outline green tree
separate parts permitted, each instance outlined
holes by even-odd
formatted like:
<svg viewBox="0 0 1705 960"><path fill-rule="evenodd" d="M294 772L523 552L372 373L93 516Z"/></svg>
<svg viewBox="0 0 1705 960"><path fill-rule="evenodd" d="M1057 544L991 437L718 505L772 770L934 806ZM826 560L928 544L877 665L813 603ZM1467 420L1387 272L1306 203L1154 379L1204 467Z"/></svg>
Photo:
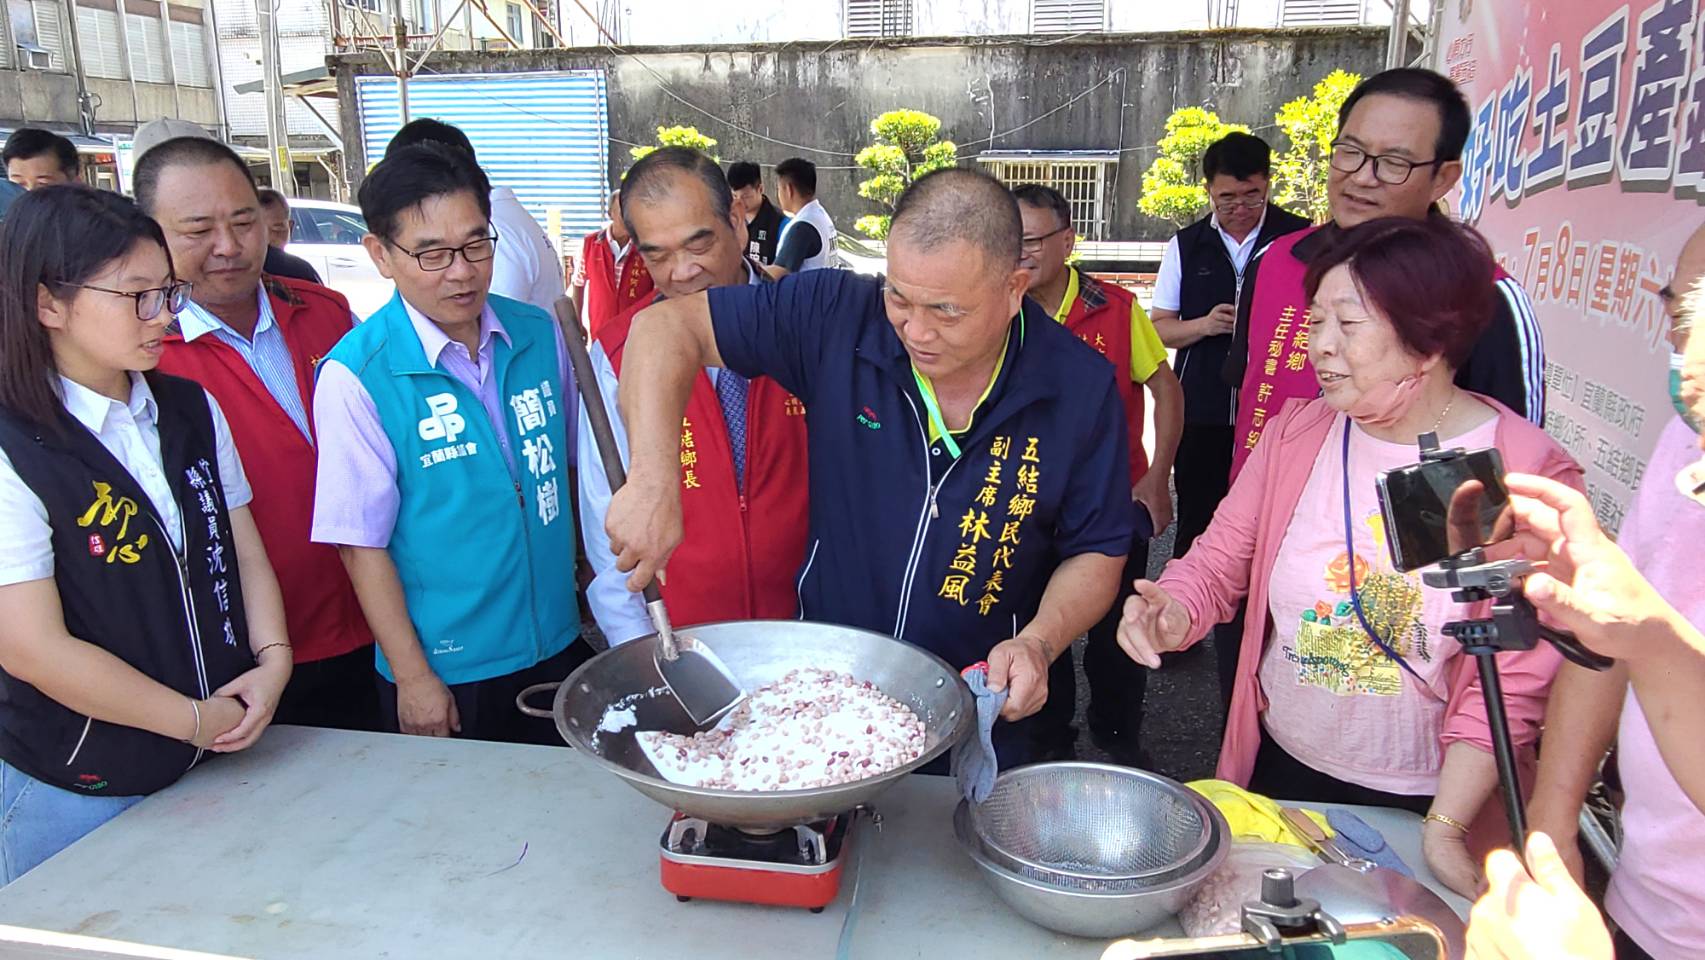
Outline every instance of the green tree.
<svg viewBox="0 0 1705 960"><path fill-rule="evenodd" d="M1248 126L1223 122L1215 112L1198 107L1186 107L1173 112L1166 121L1165 134L1158 143L1159 154L1143 176L1139 210L1148 216L1167 220L1180 227L1198 219L1208 207L1209 199L1201 178L1201 157L1208 147L1232 131L1248 132Z"/></svg>
<svg viewBox="0 0 1705 960"><path fill-rule="evenodd" d="M902 109L884 113L873 120L870 127L876 142L862 149L854 159L858 167L871 172L873 176L861 181L858 190L860 196L883 205L890 212L859 217L854 227L872 239L885 240L892 218L891 211L901 194L915 179L935 170L957 165L957 147L953 142L939 139L941 121L932 115L916 110Z"/></svg>
<svg viewBox="0 0 1705 960"><path fill-rule="evenodd" d="M676 146L690 148L703 153L715 160L714 147L718 144L717 140L701 133L696 127L676 125L671 127L657 127L658 146L639 146L630 148L630 155L637 161L662 146Z"/></svg>
<svg viewBox="0 0 1705 960"><path fill-rule="evenodd" d="M1273 182L1275 202L1317 222L1323 222L1328 216L1327 182L1332 138L1336 134L1338 115L1343 103L1361 80L1361 76L1335 69L1315 85L1310 96L1300 97L1285 104L1275 116L1275 123L1289 140L1288 147L1275 157Z"/></svg>

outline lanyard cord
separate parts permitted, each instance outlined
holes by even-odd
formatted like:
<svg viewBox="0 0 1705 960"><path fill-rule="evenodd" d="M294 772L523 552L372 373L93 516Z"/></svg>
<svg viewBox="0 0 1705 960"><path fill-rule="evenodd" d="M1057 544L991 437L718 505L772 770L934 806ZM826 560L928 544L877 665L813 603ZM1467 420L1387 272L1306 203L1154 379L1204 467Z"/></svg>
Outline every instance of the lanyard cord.
<svg viewBox="0 0 1705 960"><path fill-rule="evenodd" d="M1351 602L1362 628L1378 649L1405 671L1424 687L1426 683L1398 652L1381 638L1368 621L1358 590L1355 571L1356 559L1353 542L1353 524L1348 464L1350 444L1350 432L1354 424L1346 418L1344 427L1342 449L1343 507Z"/></svg>
<svg viewBox="0 0 1705 960"><path fill-rule="evenodd" d="M934 394L933 388L913 366L912 371L929 419L952 457L956 460L961 456L961 449L946 426L943 415Z"/></svg>

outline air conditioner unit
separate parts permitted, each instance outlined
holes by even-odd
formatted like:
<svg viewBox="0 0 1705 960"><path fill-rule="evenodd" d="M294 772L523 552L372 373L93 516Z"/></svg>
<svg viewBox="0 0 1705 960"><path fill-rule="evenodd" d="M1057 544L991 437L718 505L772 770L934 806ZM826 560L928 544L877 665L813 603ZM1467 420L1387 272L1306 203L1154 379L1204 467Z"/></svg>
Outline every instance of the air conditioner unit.
<svg viewBox="0 0 1705 960"><path fill-rule="evenodd" d="M48 51L39 48L26 46L21 44L17 45L18 61L23 68L38 71L46 71L52 68L52 58Z"/></svg>

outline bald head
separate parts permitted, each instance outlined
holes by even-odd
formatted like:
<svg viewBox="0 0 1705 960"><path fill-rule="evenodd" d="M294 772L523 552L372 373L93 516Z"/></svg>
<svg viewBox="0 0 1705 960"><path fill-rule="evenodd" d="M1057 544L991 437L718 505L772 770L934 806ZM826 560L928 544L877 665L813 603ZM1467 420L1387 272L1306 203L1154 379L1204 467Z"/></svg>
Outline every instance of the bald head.
<svg viewBox="0 0 1705 960"><path fill-rule="evenodd" d="M1696 291L1705 275L1705 225L1701 225L1689 238L1678 255L1672 280L1663 292L1666 309L1671 321L1670 340L1677 350L1684 349L1688 331L1698 315L1696 311L1686 309L1684 302Z"/></svg>
<svg viewBox="0 0 1705 960"><path fill-rule="evenodd" d="M1017 204L1007 187L986 174L961 168L949 168L928 174L911 184L898 200L890 229L889 239L930 251L956 241L969 244L983 253L989 272L1003 275L1012 271L1020 259L1023 226Z"/></svg>

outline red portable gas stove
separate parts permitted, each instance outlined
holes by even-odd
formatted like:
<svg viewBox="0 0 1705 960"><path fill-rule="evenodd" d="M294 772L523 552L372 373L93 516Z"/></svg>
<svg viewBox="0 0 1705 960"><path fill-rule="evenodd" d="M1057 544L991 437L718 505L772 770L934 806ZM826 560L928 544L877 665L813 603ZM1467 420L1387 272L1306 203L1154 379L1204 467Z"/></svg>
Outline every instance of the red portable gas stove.
<svg viewBox="0 0 1705 960"><path fill-rule="evenodd" d="M814 913L820 912L838 896L847 847L857 814L847 814L767 832L713 824L677 812L661 838L660 872L662 885L684 903L694 898L807 908Z"/></svg>

